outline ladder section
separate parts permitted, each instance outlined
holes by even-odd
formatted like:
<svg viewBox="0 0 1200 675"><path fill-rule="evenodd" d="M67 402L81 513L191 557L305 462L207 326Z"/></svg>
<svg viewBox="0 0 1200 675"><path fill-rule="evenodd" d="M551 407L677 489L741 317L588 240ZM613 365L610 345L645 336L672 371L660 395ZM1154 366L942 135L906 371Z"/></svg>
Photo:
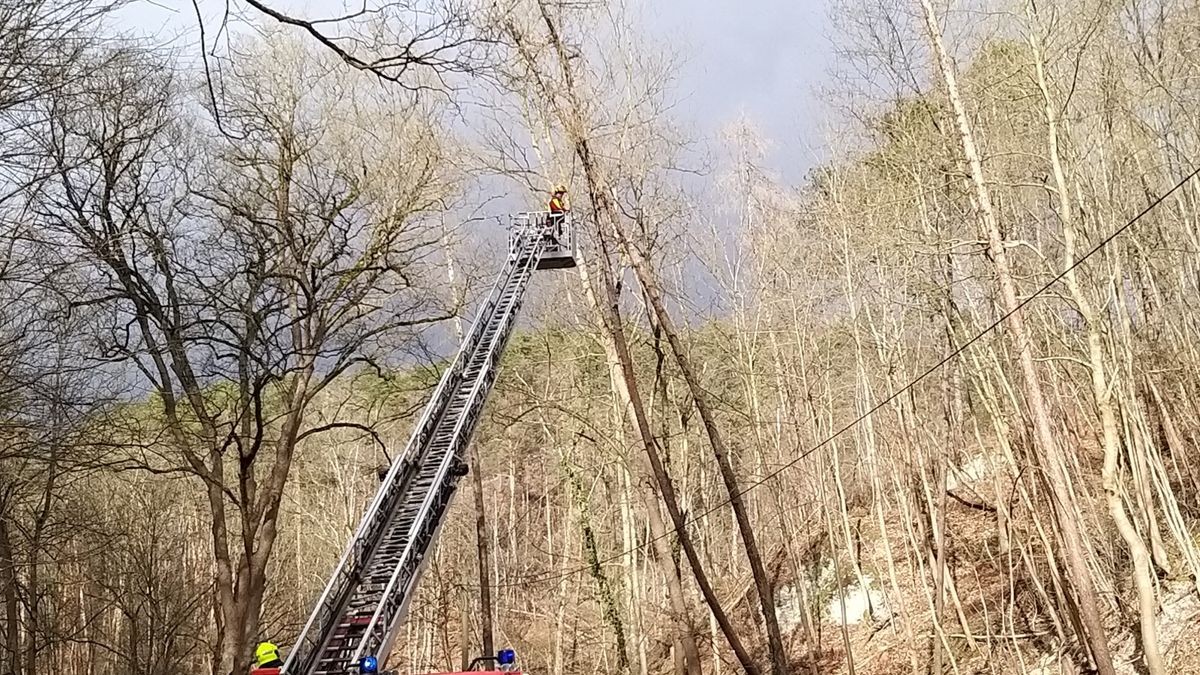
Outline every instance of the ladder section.
<svg viewBox="0 0 1200 675"><path fill-rule="evenodd" d="M444 373L405 450L391 466L282 671L291 675L342 675L353 671L361 656L387 656L422 571L426 553L434 541L459 478L465 474L465 453L498 370L499 361L514 325L530 277L546 245L544 223L530 223L521 229L487 300L450 367Z"/></svg>

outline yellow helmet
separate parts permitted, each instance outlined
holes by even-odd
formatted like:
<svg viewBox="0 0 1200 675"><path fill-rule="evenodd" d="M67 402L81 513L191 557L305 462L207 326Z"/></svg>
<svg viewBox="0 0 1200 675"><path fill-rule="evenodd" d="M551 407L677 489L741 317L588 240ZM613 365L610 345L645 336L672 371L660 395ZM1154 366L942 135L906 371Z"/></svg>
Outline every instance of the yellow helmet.
<svg viewBox="0 0 1200 675"><path fill-rule="evenodd" d="M268 642L262 642L257 647L255 651L255 656L258 667L274 661L281 660L279 656L278 648L275 644Z"/></svg>
<svg viewBox="0 0 1200 675"><path fill-rule="evenodd" d="M564 193L568 192L566 186L562 184L557 184L553 189L554 194Z"/></svg>

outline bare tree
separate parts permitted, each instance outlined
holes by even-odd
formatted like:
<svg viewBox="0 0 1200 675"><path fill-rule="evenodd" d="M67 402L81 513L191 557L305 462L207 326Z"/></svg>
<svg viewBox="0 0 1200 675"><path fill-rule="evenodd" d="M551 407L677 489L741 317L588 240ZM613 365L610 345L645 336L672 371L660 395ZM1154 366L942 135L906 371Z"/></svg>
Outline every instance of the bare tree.
<svg viewBox="0 0 1200 675"><path fill-rule="evenodd" d="M307 411L317 395L359 366L387 364L414 329L446 317L438 297L424 288L424 260L438 235L420 215L438 204L443 185L437 140L416 112L355 104L333 66L286 41L275 41L271 58L254 61L225 86L246 139L236 144L193 136L179 114L177 87L169 70L148 54L127 51L105 56L94 68L80 106L66 106L57 98L45 151L54 163L55 181L32 194L33 209L84 285L73 290L76 306L101 307L109 319L96 336L96 352L126 365L154 397L156 416L141 422L113 418L112 438L134 449L118 449L109 460L114 466L194 476L205 497L210 514L217 637L213 673L239 672L256 637L270 559L277 537L281 502L296 452L305 440L333 429L362 426L342 419L309 424ZM339 146L324 126L337 104L350 105L343 118L348 126L368 121L386 140L373 157L356 145ZM409 163L394 162L387 153L410 153Z"/></svg>
<svg viewBox="0 0 1200 675"><path fill-rule="evenodd" d="M599 262L600 278L596 283L600 290L598 303L603 321L616 355L635 422L646 452L658 490L663 499L694 576L710 609L720 624L722 632L745 670L751 673L759 672L724 611L705 573L704 566L686 528L686 522L670 477L663 462L638 390L636 371L625 334L619 306L620 295L611 265L616 252L610 233L619 228L617 206L590 137L589 105L582 100L571 55L560 29L560 19L553 14L562 7L539 0L530 10L541 24L537 38L533 38L508 18L503 19L507 32L532 80L532 87L548 107L548 114L558 122L584 174L589 199L596 217L595 234L600 247ZM549 71L545 72L534 50L537 43L544 45L549 54ZM550 85L551 80L559 80L557 85Z"/></svg>
<svg viewBox="0 0 1200 675"><path fill-rule="evenodd" d="M0 206L8 201L26 184L43 176L37 156L24 141L30 133L39 133L45 122L36 103L42 97L61 90L80 74L72 69L95 38L96 29L106 15L123 4L124 0L3 0L0 4Z"/></svg>
<svg viewBox="0 0 1200 675"><path fill-rule="evenodd" d="M1091 575L1086 563L1084 543L1075 514L1063 457L1054 435L1047 405L1035 362L1032 344L1023 317L1018 311L1018 292L1009 263L1004 236L996 216L975 139L958 86L955 68L943 44L937 15L929 0L921 0L927 29L959 135L959 140L975 197L974 206L988 244L989 253L995 268L1003 306L1011 314L1008 324L1017 351L1036 440L1036 451L1032 457L1040 457L1044 465L1039 476L1046 482L1052 496L1052 508L1062 534L1064 554L1084 629L1082 638L1088 645L1097 668L1102 675L1111 675L1115 672Z"/></svg>
<svg viewBox="0 0 1200 675"><path fill-rule="evenodd" d="M382 80L413 90L444 89L448 86L447 77L456 74L481 75L487 63L487 47L492 43L472 22L472 3L468 0L423 0L419 2L400 2L393 0L362 0L361 6L341 14L308 19L281 10L268 0L242 0L254 11L284 25L296 28L326 49L351 68L370 73ZM231 3L227 0L227 18Z"/></svg>

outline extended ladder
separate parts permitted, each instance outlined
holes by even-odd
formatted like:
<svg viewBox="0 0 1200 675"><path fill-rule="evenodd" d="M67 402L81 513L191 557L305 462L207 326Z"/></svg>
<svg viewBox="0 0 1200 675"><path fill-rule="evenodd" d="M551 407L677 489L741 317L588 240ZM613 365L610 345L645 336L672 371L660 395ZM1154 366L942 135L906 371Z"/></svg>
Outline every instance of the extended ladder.
<svg viewBox="0 0 1200 675"><path fill-rule="evenodd" d="M466 451L498 371L499 362L516 320L532 272L546 263L543 257L560 261L570 257L570 265L554 263L554 268L574 265L574 247L569 222L550 220L545 213L522 214L514 218L509 255L471 329L422 414L403 453L395 458L282 669L287 675L342 675L356 671L360 658L370 655L384 658L389 653L420 576L425 557L437 535L458 480L465 474Z"/></svg>

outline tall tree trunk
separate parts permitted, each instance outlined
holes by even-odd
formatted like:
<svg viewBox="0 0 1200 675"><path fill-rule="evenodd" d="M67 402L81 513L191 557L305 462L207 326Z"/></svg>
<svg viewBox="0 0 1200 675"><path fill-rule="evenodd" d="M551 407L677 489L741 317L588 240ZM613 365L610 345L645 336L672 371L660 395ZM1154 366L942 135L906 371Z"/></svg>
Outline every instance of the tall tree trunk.
<svg viewBox="0 0 1200 675"><path fill-rule="evenodd" d="M492 612L490 556L482 473L478 453L473 452L470 459L470 470L472 474L472 484L476 514L475 522L480 611L479 616L481 631L481 646L483 655L494 655L494 646Z"/></svg>
<svg viewBox="0 0 1200 675"><path fill-rule="evenodd" d="M640 568L639 529L633 507L634 499L633 481L629 465L625 464L617 468L616 494L618 495L621 532L620 544L625 553L622 561L628 581L628 592L624 599L630 623L631 661L637 666L632 670L639 675L649 675L645 612L646 606L644 590L645 578ZM686 664L681 641L677 632L672 641L676 675L686 675ZM624 415L616 415L617 428L623 428ZM647 505L657 508L657 502L653 497ZM673 625L678 625L676 618L671 616ZM617 408L615 395L613 409ZM621 448L627 447L622 441Z"/></svg>
<svg viewBox="0 0 1200 675"><path fill-rule="evenodd" d="M946 522L947 466L951 449L960 445L964 421L961 396L961 372L955 363L947 364L942 383L943 420L945 424L945 450L934 458L934 483L936 487L935 498L931 499L926 495L932 510L929 519L930 531L933 535L929 554L934 582L934 615L935 635L931 636L932 657L929 672L939 675L943 672L944 655L949 654L953 660L953 654L944 643L946 639L943 621L947 579ZM938 306L944 326L945 343L944 352L949 354L957 345L958 314L954 298L956 284L954 260L950 252L932 257L932 276L945 288ZM924 197L921 196L922 218L927 236L933 237L940 247L945 242L942 234L931 221ZM924 465L922 461L922 482L926 487ZM964 632L970 637L971 631L963 621Z"/></svg>
<svg viewBox="0 0 1200 675"><path fill-rule="evenodd" d="M696 640L696 631L683 589L680 573L674 562L665 524L658 509L662 500L655 487L655 475L647 456L643 461L635 463L641 470L637 482L637 488L645 505L655 559L667 581L668 595L676 637L682 648L684 665L687 675L702 675L701 662ZM615 398L619 407L614 425L619 435L624 436L626 412L635 417L634 405L624 373L623 363L614 336L605 331L603 341ZM603 316L605 311L598 302L585 263L580 270L586 298L594 313Z"/></svg>
<svg viewBox="0 0 1200 675"><path fill-rule="evenodd" d="M596 227L601 253L598 266L602 274L600 284L604 294L601 304L601 318L615 348L637 427L660 494L671 518L677 536L705 601L744 670L750 675L758 675L760 670L740 640L708 578L701 559L687 530L687 522L647 418L637 382L634 364L624 332L619 306L619 297L610 267L612 255L602 228ZM536 0L546 27L550 43L556 54L567 102L566 107L557 103L552 111L558 116L571 141L574 152L583 170L594 210L610 222L615 222L616 211L592 153L583 116L584 108L579 100L569 55L545 0ZM530 69L538 80L538 86L548 99L554 99L553 91L537 69L537 59L528 50L518 30L510 25L509 30Z"/></svg>
<svg viewBox="0 0 1200 675"><path fill-rule="evenodd" d="M301 428L315 366L316 352L302 350L313 340L306 332L303 314L295 299L306 294L299 281L304 277L300 251L290 250L294 257L286 262L291 319L290 336L302 356L294 372L283 383L282 401L285 407L278 438L273 442L274 458L266 477L260 486L256 472L256 456L239 454L234 476L240 500L235 506L236 514L232 519L226 507L224 446L207 414L200 388L194 377L182 378L194 412L206 422L204 431L209 450L208 502L213 520L211 534L214 553L218 618L218 657L213 664L217 675L236 675L243 670L258 634L262 606L267 584L267 566L278 535L278 519L284 489ZM292 184L296 155L292 133L284 129L277 139L276 189L273 213L281 231L291 235L292 221ZM180 338L174 336L180 347L171 354L176 369L190 366ZM231 526L238 527L237 549L230 549Z"/></svg>
<svg viewBox="0 0 1200 675"><path fill-rule="evenodd" d="M624 625L621 618L616 597L609 579L604 573L595 532L590 520L590 515L593 511L582 482L574 468L570 466L568 458L564 456L561 461L571 487L572 498L577 509L585 561L590 575L596 584L597 592L604 618L612 630L616 641L617 661L617 670L622 674L630 671L630 663ZM545 432L550 435L549 429Z"/></svg>
<svg viewBox="0 0 1200 675"><path fill-rule="evenodd" d="M660 454L657 442L650 428L637 382L632 358L621 321L619 299L609 266L611 259L602 233L600 267L605 300L602 304L602 317L607 332L612 340L621 369L623 382L629 397L635 422L650 464L651 471L673 524L675 531L701 593L740 663L749 675L759 675L759 668L742 644L717 595L709 580L698 552L687 529L687 523L672 481ZM600 186L586 142L581 139L576 147L587 175L591 196L599 212L613 209L606 193Z"/></svg>
<svg viewBox="0 0 1200 675"><path fill-rule="evenodd" d="M1157 609L1149 551L1125 509L1118 471L1119 458L1122 444L1108 379L1098 317L1080 285L1074 269L1078 239L1060 149L1057 107L1051 96L1043 62L1043 52L1036 26L1031 26L1030 42L1033 52L1037 84L1042 97L1043 111L1046 120L1048 151L1058 204L1057 213L1063 229L1064 245L1064 264L1067 269L1066 283L1084 323L1093 397L1100 418L1104 453L1102 480L1108 510L1120 535L1128 547L1133 565L1134 586L1137 590L1141 642L1146 666L1150 675L1161 675L1164 671L1155 620ZM1155 518L1152 500L1147 500L1145 517L1153 522ZM1031 1L1026 7L1031 19L1035 17L1036 11Z"/></svg>
<svg viewBox="0 0 1200 675"><path fill-rule="evenodd" d="M3 586L3 600L5 611L4 649L8 659L0 660L0 669L7 662L9 671L14 675L19 675L22 671L20 641L20 610L16 569L17 569L7 520L0 516L0 582Z"/></svg>
<svg viewBox="0 0 1200 675"><path fill-rule="evenodd" d="M609 212L610 225L622 243L652 309L657 323L665 337L687 386L694 405L700 417L718 465L750 565L767 634L773 675L787 675L789 669L776 612L773 586L763 563L752 524L743 498L745 492L739 483L731 459L729 450L719 429L698 377L663 302L662 293L653 270L637 246L629 240L615 213Z"/></svg>
<svg viewBox="0 0 1200 675"><path fill-rule="evenodd" d="M1084 631L1083 639L1089 647L1099 675L1116 675L1102 622L1096 593L1085 559L1084 545L1060 449L1055 438L1035 363L1031 341L1022 316L1018 310L1020 304L1005 244L993 207L973 133L959 91L954 66L943 44L936 14L930 0L920 0L929 37L954 115L960 138L960 143L975 193L974 205L988 241L988 251L994 266L1004 309L1012 313L1008 321L1025 385L1024 389L1034 428L1035 452L1031 453L1042 469L1040 473L1050 491L1053 512L1063 541L1064 555Z"/></svg>
<svg viewBox="0 0 1200 675"><path fill-rule="evenodd" d="M818 665L821 648L817 633L814 628L808 592L808 584L804 572L801 555L789 551L789 559L798 600L801 626L806 639L808 654L806 667L810 675L819 675ZM789 374L784 366L781 344L778 335L772 331L768 337L772 346L772 356L776 373L776 380L780 385L780 397L783 408L798 434L804 426L800 416L798 398L789 380ZM790 525L785 517L781 522L785 541L790 542L789 546L795 546L802 538ZM781 514L786 511L782 495L776 494L776 508ZM792 443L792 448L801 448L801 443L798 437ZM783 437L781 432L779 439L781 443ZM779 455L783 454L781 444Z"/></svg>
<svg viewBox="0 0 1200 675"><path fill-rule="evenodd" d="M490 656L495 654L493 630L493 606L491 594L491 575L489 546L490 540L487 527L486 504L480 458L478 451L470 453L469 461L475 513L476 554L479 591L479 617L481 632L481 643L482 655ZM456 307L461 307L465 302L465 291L458 279L454 257L447 243L445 247L447 279L450 285ZM459 345L465 338L461 321L457 318L452 322ZM447 236L443 227L443 239Z"/></svg>

